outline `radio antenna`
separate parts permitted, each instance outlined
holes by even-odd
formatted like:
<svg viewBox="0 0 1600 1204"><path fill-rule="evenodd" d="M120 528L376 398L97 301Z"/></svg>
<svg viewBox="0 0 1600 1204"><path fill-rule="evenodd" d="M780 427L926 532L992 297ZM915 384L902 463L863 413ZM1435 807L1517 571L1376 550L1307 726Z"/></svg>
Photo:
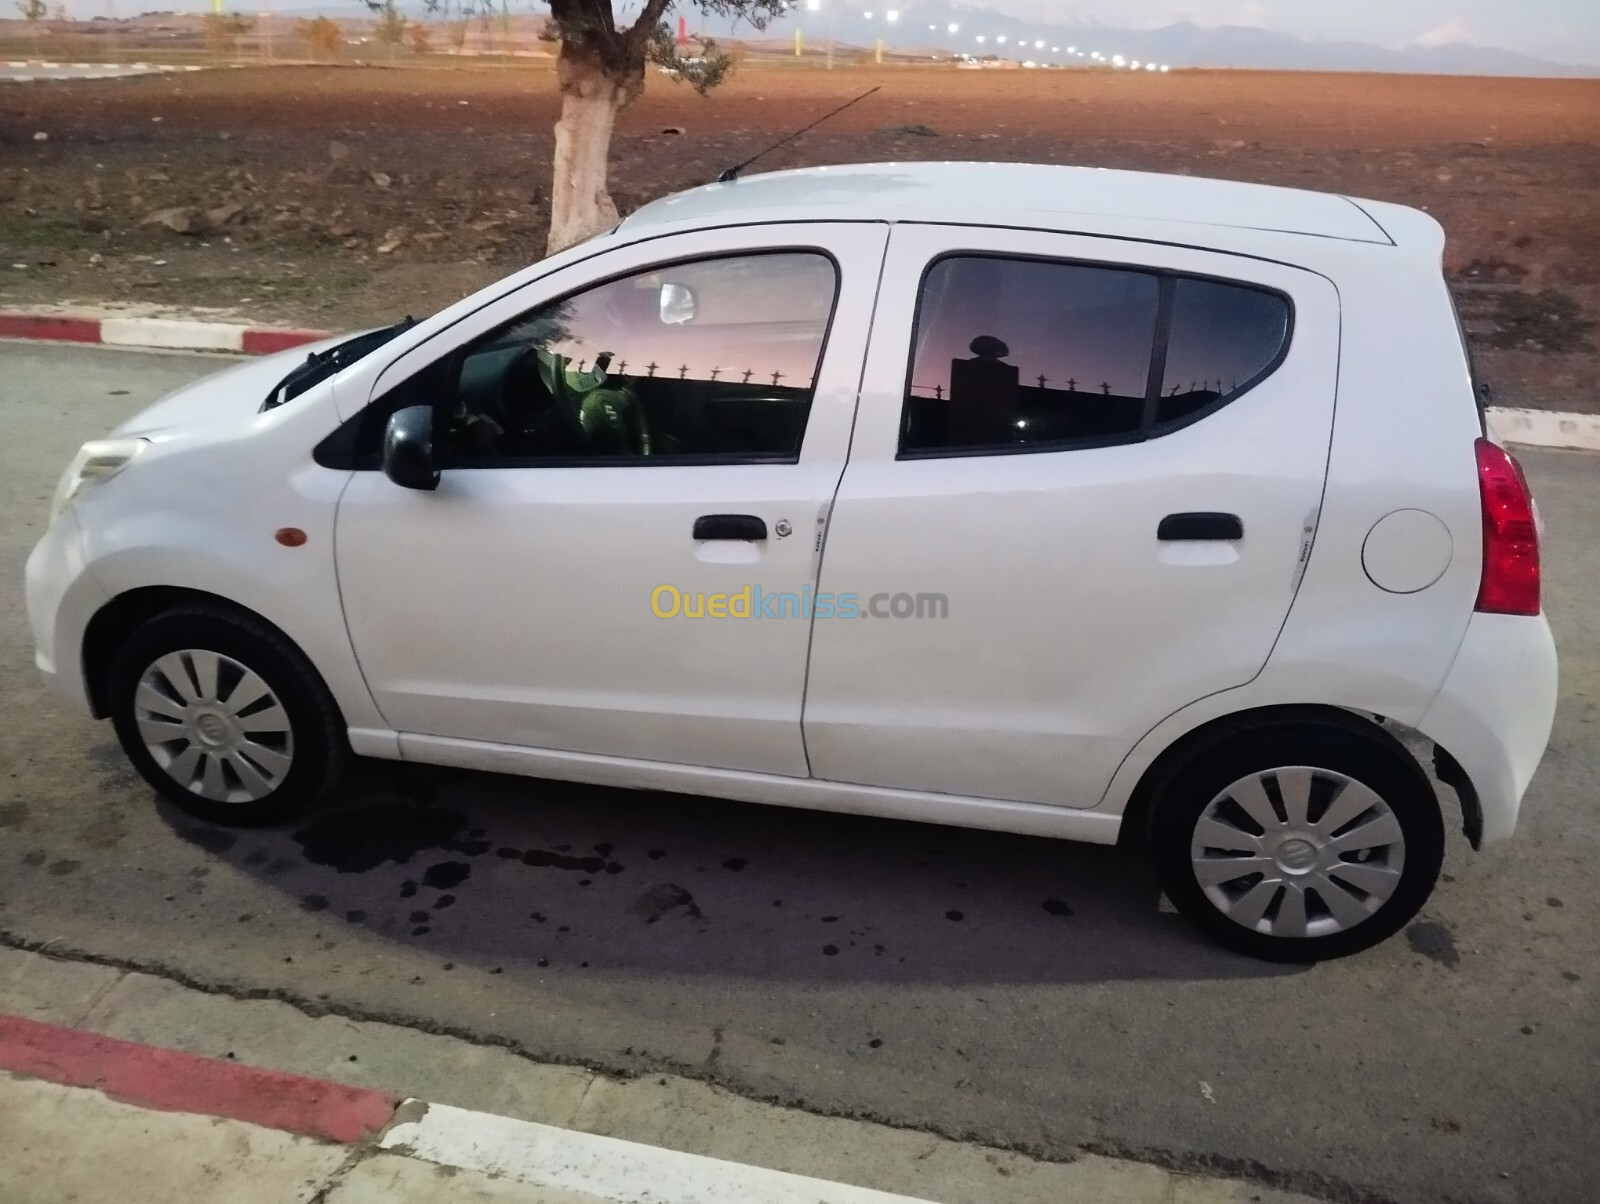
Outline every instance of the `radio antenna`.
<svg viewBox="0 0 1600 1204"><path fill-rule="evenodd" d="M717 178L717 183L727 183L736 181L744 170L759 159L789 143L882 89L880 84L833 110L747 159L723 171Z"/></svg>

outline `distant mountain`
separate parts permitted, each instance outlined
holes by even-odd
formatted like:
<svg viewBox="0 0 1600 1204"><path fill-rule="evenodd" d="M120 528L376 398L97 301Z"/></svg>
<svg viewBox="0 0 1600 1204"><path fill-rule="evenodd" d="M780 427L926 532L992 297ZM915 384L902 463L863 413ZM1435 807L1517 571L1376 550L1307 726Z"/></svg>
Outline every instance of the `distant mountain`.
<svg viewBox="0 0 1600 1204"><path fill-rule="evenodd" d="M1462 44L1391 49L1354 41L1314 41L1262 28L1230 25L1206 29L1186 20L1155 29L1128 29L1074 21L1027 21L988 9L931 0L922 0L900 8L898 21L889 27L880 9L870 21L860 9L836 14L830 34L837 41L869 47L880 36L890 47L997 54L1003 57L1045 63L1088 62L1065 54L1068 46L1181 67L1192 67L1534 76L1597 76L1600 68L1550 62L1507 50ZM826 13L803 12L769 28L788 31L798 21L814 39L829 35ZM975 38L981 32L987 39L980 47ZM749 35L748 25L733 33Z"/></svg>

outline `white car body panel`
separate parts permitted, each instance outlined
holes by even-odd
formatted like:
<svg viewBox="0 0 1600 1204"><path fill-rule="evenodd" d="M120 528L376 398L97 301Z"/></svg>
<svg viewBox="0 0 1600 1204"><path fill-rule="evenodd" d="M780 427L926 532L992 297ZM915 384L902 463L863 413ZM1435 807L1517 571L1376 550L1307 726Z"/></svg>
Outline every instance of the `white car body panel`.
<svg viewBox="0 0 1600 1204"><path fill-rule="evenodd" d="M334 564L333 523L335 502L349 474L328 472L312 463L309 450L331 426L331 392L324 384L275 411L256 413L269 388L298 358L285 352L287 363L247 365L245 371L213 378L218 421L174 434L170 424L179 408L199 404L206 382L191 387L178 402L159 403L118 430L122 434L149 434L153 441L137 466L88 491L73 504L82 533L88 571L108 597L156 584L206 593L244 605L284 632L319 669L352 727L383 725L363 682L344 627ZM283 527L298 527L308 536L302 547L285 547L274 536ZM236 415L232 423L220 420L223 413Z"/></svg>
<svg viewBox="0 0 1600 1204"><path fill-rule="evenodd" d="M850 461L829 523L819 590L832 593L937 592L949 597L948 619L816 623L806 704L806 736L814 774L825 779L1089 808L1099 803L1117 766L1139 737L1180 704L1250 681L1266 662L1295 594L1306 532L1320 505L1338 370L1338 297L1327 279L1280 265L1177 248L1030 232L916 225L896 227L885 266L883 295ZM974 251L1084 262L1115 262L1255 283L1289 295L1295 310L1291 345L1282 364L1257 386L1201 421L1148 441L1016 454L897 459L915 297L926 265L943 254ZM1160 543L1155 534L1164 515L1195 511L1237 514L1246 534L1240 542Z"/></svg>

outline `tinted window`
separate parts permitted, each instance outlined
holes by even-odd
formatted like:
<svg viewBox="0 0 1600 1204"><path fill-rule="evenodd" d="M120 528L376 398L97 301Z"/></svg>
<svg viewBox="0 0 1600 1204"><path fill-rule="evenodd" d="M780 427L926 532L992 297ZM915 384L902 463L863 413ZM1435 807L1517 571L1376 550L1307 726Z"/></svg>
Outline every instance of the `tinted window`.
<svg viewBox="0 0 1600 1204"><path fill-rule="evenodd" d="M1179 278L1175 281L1161 395L1156 414L1157 425L1180 420L1202 409L1225 400L1253 384L1274 363L1286 340L1289 317L1288 304L1280 295L1257 289L1193 278Z"/></svg>
<svg viewBox="0 0 1600 1204"><path fill-rule="evenodd" d="M911 455L1024 450L1139 439L1184 424L1249 388L1274 366L1287 340L1291 310L1284 296L1264 289L1150 271L974 256L950 256L929 269L920 297L911 373L904 405L900 452Z"/></svg>
<svg viewBox="0 0 1600 1204"><path fill-rule="evenodd" d="M798 457L836 288L833 262L821 254L787 252L698 261L665 267L614 280L533 311L470 346L452 362L449 411L443 415L445 462L468 467L518 462L630 462L792 460Z"/></svg>
<svg viewBox="0 0 1600 1204"><path fill-rule="evenodd" d="M905 404L901 451L914 452L1110 438L1140 430L1158 314L1159 278L1152 274L1080 265L963 256L942 259L928 271L920 301L913 366Z"/></svg>

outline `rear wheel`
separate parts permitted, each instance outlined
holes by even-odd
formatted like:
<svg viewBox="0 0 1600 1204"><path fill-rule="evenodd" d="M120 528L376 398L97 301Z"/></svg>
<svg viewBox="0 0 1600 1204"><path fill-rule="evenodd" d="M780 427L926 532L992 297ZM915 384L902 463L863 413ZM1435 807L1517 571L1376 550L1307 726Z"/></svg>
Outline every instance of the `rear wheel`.
<svg viewBox="0 0 1600 1204"><path fill-rule="evenodd" d="M283 821L322 794L341 774L349 750L338 711L323 682L305 657L280 633L248 616L218 608L197 606L170 610L148 621L131 635L111 666L109 697L111 716L124 750L140 773L155 789L189 813L213 822L247 825Z"/></svg>
<svg viewBox="0 0 1600 1204"><path fill-rule="evenodd" d="M1195 756L1173 775L1156 808L1154 835L1157 868L1164 888L1178 910L1215 940L1252 956L1281 961L1313 961L1353 954L1385 940L1415 915L1431 892L1441 865L1444 843L1442 816L1432 788L1412 758L1385 733L1330 721L1266 727L1232 736Z"/></svg>

